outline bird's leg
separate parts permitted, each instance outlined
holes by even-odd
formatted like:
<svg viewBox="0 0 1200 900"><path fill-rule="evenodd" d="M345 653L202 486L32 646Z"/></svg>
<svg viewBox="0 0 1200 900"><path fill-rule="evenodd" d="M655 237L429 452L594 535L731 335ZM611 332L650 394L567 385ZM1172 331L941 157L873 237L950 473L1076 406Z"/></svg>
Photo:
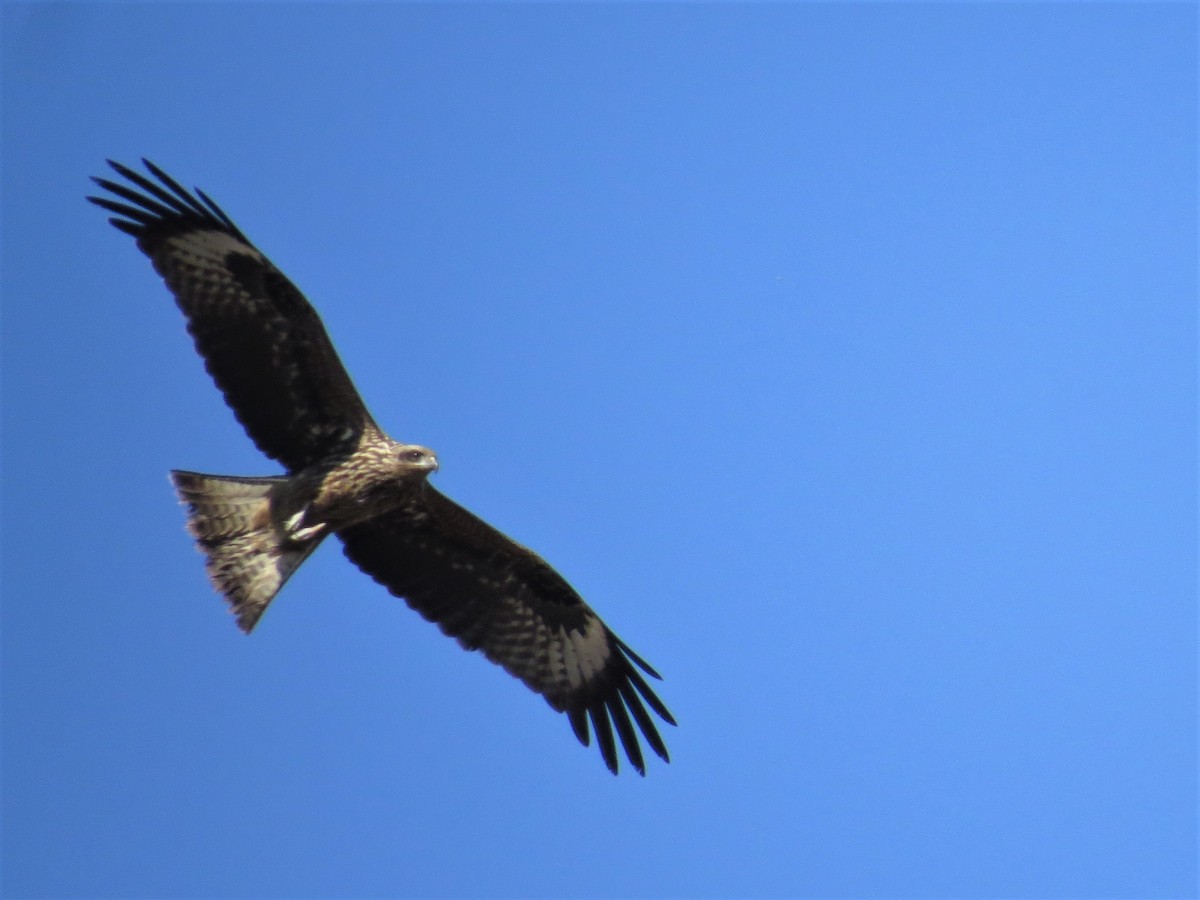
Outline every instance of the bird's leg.
<svg viewBox="0 0 1200 900"><path fill-rule="evenodd" d="M322 533L326 527L325 523L321 522L305 527L300 527L308 508L306 507L285 521L285 526L289 539L295 541L306 541L316 537Z"/></svg>

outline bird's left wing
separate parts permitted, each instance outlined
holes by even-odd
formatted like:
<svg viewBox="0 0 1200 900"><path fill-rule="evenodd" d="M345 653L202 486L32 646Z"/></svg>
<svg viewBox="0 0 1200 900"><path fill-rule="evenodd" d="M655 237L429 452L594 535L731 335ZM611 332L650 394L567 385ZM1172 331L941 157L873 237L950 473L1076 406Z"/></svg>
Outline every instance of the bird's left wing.
<svg viewBox="0 0 1200 900"><path fill-rule="evenodd" d="M537 555L516 543L426 484L411 505L339 532L347 558L469 650L478 650L545 698L553 709L566 713L576 736L586 747L590 742L589 719L606 765L615 775L618 765L614 730L635 770L645 773L638 731L658 756L669 762L669 754L646 707L670 724L676 722L641 674L658 678L657 673L611 632L562 577Z"/></svg>
<svg viewBox="0 0 1200 900"><path fill-rule="evenodd" d="M87 198L115 215L111 224L133 237L172 291L206 367L244 428L260 450L293 471L353 446L365 429L376 427L334 348L319 317L302 293L251 243L226 214L201 191L191 194L155 165L143 160L154 180L112 161L110 165L127 183L97 178L92 179L113 196Z"/></svg>

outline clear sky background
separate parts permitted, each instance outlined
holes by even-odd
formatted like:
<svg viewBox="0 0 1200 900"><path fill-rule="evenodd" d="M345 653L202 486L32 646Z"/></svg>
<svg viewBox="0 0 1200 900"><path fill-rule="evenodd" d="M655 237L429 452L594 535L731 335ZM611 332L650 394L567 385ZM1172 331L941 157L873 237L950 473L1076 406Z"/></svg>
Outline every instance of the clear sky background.
<svg viewBox="0 0 1200 900"><path fill-rule="evenodd" d="M5 4L3 15L3 891L7 897L719 896L898 897L1180 897L1196 886L1196 414L1197 13L1194 4L235 5ZM437 487L548 558L664 677L662 695L681 723L666 734L674 762L613 778L545 703L481 658L467 654L352 567L331 542L290 582L252 638L243 637L207 583L165 475L170 467L239 474L271 474L208 380L165 288L129 240L82 200L107 156L134 163L142 154L209 193L316 304L376 417L395 437L437 449Z"/></svg>

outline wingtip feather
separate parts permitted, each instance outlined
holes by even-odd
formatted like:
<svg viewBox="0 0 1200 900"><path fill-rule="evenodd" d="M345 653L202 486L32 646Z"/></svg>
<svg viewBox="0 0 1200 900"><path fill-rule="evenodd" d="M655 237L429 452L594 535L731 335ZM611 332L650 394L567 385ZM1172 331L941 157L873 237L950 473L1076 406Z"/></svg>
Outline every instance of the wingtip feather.
<svg viewBox="0 0 1200 900"><path fill-rule="evenodd" d="M633 687L628 684L623 684L620 689L622 699L636 721L639 729L654 753L666 762L670 763L670 757L664 741L661 737L654 722L647 712L638 694Z"/></svg>
<svg viewBox="0 0 1200 900"><path fill-rule="evenodd" d="M568 711L568 719L575 735L581 744L585 747L590 746L590 737L586 712L581 709L572 709Z"/></svg>
<svg viewBox="0 0 1200 900"><path fill-rule="evenodd" d="M640 775L645 776L645 765L639 742L625 706L622 701L620 693L607 703L608 711L629 761L633 767Z"/></svg>
<svg viewBox="0 0 1200 900"><path fill-rule="evenodd" d="M628 680L637 690L641 696L662 719L672 725L677 725L675 719L663 703L636 670L630 667L627 672Z"/></svg>
<svg viewBox="0 0 1200 900"><path fill-rule="evenodd" d="M613 639L623 654L625 655L648 675L658 680L662 680L662 677L654 668L635 652L625 642L613 635Z"/></svg>
<svg viewBox="0 0 1200 900"><path fill-rule="evenodd" d="M597 701L589 710L593 728L596 733L598 744L605 763L610 772L614 775L619 774L619 766L612 726L609 719L607 707L603 701Z"/></svg>

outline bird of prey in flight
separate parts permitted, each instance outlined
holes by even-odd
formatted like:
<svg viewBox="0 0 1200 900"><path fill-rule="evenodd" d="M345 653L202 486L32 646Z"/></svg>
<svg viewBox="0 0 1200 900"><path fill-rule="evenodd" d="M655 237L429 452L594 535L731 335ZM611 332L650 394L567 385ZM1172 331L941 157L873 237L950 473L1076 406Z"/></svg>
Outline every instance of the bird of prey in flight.
<svg viewBox="0 0 1200 900"><path fill-rule="evenodd" d="M203 191L189 192L155 165L143 159L148 175L109 161L124 182L93 178L108 195L87 199L115 215L109 222L134 238L174 296L209 374L257 448L284 467L285 475L243 478L173 470L171 479L188 511L188 528L206 558L208 575L248 634L296 568L330 535L338 537L349 560L468 650L478 650L564 713L581 744L589 745L593 732L608 770L618 772L617 738L633 768L645 774L639 734L658 756L669 762L667 749L647 708L672 725L673 717L642 675L660 676L609 629L560 574L532 551L513 541L436 490L427 480L439 463L428 447L394 441L375 423L336 352L314 307Z"/></svg>

